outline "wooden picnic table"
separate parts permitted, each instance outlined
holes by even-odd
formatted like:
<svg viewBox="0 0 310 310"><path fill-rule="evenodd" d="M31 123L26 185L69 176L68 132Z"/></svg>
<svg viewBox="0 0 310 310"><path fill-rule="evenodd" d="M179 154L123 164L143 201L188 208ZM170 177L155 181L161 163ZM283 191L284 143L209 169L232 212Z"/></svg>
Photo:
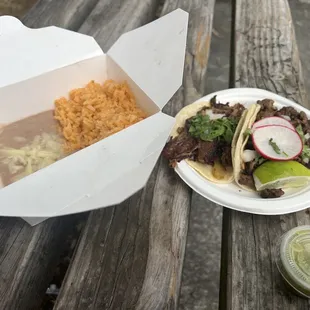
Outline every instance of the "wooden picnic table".
<svg viewBox="0 0 310 310"><path fill-rule="evenodd" d="M72 258L59 292L54 309L177 309L192 192L168 166L166 161L160 158L145 188L120 205L90 212L50 219L32 228L20 219L0 217L0 309L39 309L46 290L55 273L62 256L67 255ZM163 111L173 116L184 106L206 94L206 77L215 0L64 0L60 1L40 0L23 19L26 26L34 28L55 25L94 36L104 51L108 50L120 35L168 13L177 8L181 8L189 12L189 27L183 84ZM290 294L284 288L275 265L275 257L272 250L274 240L292 227L310 222L309 212L305 211L283 216L258 216L224 209L220 309L310 309L308 301ZM232 58L232 87L257 87L270 90L308 107L290 11L287 0L235 0ZM214 203L204 200L205 208L212 208Z"/></svg>
<svg viewBox="0 0 310 310"><path fill-rule="evenodd" d="M274 249L276 240L287 231L296 226L310 224L309 209L296 213L278 216L267 216L255 215L224 209L223 223L222 259L220 305L220 309L280 309L301 310L310 308L310 302L289 293L280 277L275 262L276 255ZM231 82L233 87L255 87L268 90L290 99L310 109L310 107L303 81L301 66L290 8L287 0L269 0L259 1L235 0L233 39L234 41L232 67L232 77Z"/></svg>

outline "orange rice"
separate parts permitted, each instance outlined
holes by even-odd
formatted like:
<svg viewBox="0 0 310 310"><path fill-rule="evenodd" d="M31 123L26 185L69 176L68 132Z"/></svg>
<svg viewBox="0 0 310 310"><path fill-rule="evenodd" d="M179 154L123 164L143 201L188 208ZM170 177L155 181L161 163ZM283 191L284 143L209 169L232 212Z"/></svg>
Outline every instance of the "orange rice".
<svg viewBox="0 0 310 310"><path fill-rule="evenodd" d="M136 100L127 83L118 83L112 80L108 80L102 85L92 81L85 87L72 90L69 94L69 100L63 97L55 100L55 119L59 122L62 133L66 141L64 147L66 152L71 153L77 151L90 145L146 118L146 113L139 108L136 104Z"/></svg>

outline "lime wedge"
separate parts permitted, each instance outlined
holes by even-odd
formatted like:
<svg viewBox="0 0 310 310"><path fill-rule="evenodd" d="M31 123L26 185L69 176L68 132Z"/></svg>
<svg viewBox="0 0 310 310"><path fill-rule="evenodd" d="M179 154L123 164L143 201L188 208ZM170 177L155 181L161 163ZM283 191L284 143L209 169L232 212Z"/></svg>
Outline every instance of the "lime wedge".
<svg viewBox="0 0 310 310"><path fill-rule="evenodd" d="M256 189L259 191L266 189L284 188L288 188L301 187L307 185L310 181L310 170L301 164L295 161L267 161L260 166L254 171L253 175Z"/></svg>

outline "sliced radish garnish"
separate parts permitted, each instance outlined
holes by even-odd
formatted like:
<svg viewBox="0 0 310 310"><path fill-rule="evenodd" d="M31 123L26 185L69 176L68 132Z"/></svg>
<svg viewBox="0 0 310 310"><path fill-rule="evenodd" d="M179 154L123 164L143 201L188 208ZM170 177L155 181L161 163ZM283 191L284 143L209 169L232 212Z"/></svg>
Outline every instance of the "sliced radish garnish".
<svg viewBox="0 0 310 310"><path fill-rule="evenodd" d="M258 128L261 127L271 125L278 125L287 127L293 130L295 130L295 127L287 120L281 117L266 117L254 123L252 127L253 130Z"/></svg>
<svg viewBox="0 0 310 310"><path fill-rule="evenodd" d="M252 135L253 144L257 152L265 158L272 160L276 160L283 161L290 160L299 156L302 151L303 147L302 141L300 137L296 131L284 126L274 125L265 126L256 128Z"/></svg>

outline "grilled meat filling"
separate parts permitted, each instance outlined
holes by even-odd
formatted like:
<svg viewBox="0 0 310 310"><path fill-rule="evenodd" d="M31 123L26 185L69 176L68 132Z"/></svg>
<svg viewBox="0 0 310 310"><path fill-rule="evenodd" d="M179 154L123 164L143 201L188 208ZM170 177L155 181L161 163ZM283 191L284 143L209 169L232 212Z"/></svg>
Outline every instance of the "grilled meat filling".
<svg viewBox="0 0 310 310"><path fill-rule="evenodd" d="M281 197L284 193L285 192L281 189L266 189L264 190L259 193L262 198L276 198Z"/></svg>
<svg viewBox="0 0 310 310"><path fill-rule="evenodd" d="M232 167L231 148L231 143L216 138L211 141L206 141L193 137L190 133L191 121L193 117L186 119L184 127L178 129L177 131L179 135L168 142L163 151L163 155L169 160L171 165L174 166L178 162L184 159L191 159L198 162L206 164L213 165L216 160L220 162L225 168ZM209 109L215 114L223 114L224 117L234 119L234 121L239 120L245 108L240 104L236 104L233 106L229 106L229 104L216 103L216 96L210 99L211 107L203 107L196 115L206 115Z"/></svg>

